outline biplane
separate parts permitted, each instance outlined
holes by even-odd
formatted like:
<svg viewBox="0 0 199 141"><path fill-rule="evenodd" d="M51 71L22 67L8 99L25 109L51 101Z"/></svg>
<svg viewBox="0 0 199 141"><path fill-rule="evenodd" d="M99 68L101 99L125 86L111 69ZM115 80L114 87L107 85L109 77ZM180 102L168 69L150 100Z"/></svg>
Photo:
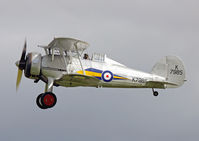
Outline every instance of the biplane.
<svg viewBox="0 0 199 141"><path fill-rule="evenodd" d="M40 80L45 83L45 91L37 97L36 102L39 108L44 109L53 108L56 104L57 100L56 96L53 92L53 86L74 87L85 87L108 88L151 88L154 96L158 96L158 92L154 90L157 89L176 88L184 84L185 78L185 71L184 66L182 62L178 57L172 56L168 56L164 57L154 65L151 73L147 73L129 68L122 64L107 57L105 54L95 53L90 56L85 52L89 45L88 43L76 39L68 38L53 38L55 39L46 46L38 46L44 49L45 53L43 56L39 53L33 52L26 54L27 46L26 40L25 42L20 60L15 63L18 68L18 73L16 85L17 89L18 89L21 79L23 70L26 78L33 79L36 84Z"/></svg>

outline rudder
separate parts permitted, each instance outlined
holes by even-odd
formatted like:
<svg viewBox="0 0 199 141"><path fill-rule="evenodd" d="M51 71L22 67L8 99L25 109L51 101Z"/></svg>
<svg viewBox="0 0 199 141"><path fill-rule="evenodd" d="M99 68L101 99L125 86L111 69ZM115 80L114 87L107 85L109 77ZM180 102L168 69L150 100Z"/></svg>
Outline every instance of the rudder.
<svg viewBox="0 0 199 141"><path fill-rule="evenodd" d="M158 75L166 78L166 82L168 82L168 83L164 85L168 88L173 88L177 87L182 86L185 80L185 69L183 63L178 57L174 56L167 56L163 58L160 61L155 64L152 70L152 74Z"/></svg>

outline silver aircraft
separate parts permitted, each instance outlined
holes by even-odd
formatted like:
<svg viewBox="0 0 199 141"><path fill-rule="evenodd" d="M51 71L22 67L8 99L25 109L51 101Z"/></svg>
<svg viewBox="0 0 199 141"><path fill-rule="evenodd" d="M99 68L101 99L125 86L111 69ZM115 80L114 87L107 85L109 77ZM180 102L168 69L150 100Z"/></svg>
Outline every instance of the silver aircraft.
<svg viewBox="0 0 199 141"><path fill-rule="evenodd" d="M36 100L37 105L42 109L52 108L56 104L57 100L56 96L53 93L53 86L76 87L80 86L83 87L92 87L101 88L105 87L116 88L152 88L153 96L158 96L158 92L154 90L155 88L160 89L172 88L176 88L184 84L185 78L185 70L182 61L178 57L172 56L167 56L163 58L155 64L151 72L152 73L147 73L128 68L124 65L117 62L109 58L104 54L95 53L91 56L85 53L85 51L89 45L86 42L70 38L56 38L46 46L41 46L45 51L45 55L43 56L39 53L33 52L26 54L26 41L24 46L20 60L15 63L18 68L18 73L16 85L17 89L18 89L21 79L23 71L26 77L30 79L34 79L35 84L40 80L41 80L46 84L45 88L45 92L39 95Z"/></svg>

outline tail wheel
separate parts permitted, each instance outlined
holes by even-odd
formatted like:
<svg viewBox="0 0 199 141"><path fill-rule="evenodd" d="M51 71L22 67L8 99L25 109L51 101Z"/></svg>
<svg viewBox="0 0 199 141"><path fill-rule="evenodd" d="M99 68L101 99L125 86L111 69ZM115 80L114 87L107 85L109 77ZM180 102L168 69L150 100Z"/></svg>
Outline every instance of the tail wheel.
<svg viewBox="0 0 199 141"><path fill-rule="evenodd" d="M154 91L153 95L156 96L158 96L159 93L156 91Z"/></svg>
<svg viewBox="0 0 199 141"><path fill-rule="evenodd" d="M155 91L153 87L152 90L154 96L158 96L159 95L158 91Z"/></svg>
<svg viewBox="0 0 199 141"><path fill-rule="evenodd" d="M48 92L44 93L41 97L41 103L44 107L51 108L55 106L57 101L56 95L51 92Z"/></svg>
<svg viewBox="0 0 199 141"><path fill-rule="evenodd" d="M37 106L42 109L46 109L48 108L44 106L41 102L41 98L43 94L41 94L37 97L36 102Z"/></svg>

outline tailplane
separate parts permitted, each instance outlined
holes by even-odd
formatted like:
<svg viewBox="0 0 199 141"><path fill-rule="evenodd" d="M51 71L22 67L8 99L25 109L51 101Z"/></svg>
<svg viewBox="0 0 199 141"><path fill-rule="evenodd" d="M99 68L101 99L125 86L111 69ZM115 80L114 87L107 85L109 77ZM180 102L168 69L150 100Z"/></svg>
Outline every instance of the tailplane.
<svg viewBox="0 0 199 141"><path fill-rule="evenodd" d="M184 66L182 62L178 57L174 56L167 56L163 58L160 61L155 64L152 70L152 74L154 74L160 76L167 78L166 79L165 87L168 88L174 88L179 87L184 84L185 78L185 71Z"/></svg>

